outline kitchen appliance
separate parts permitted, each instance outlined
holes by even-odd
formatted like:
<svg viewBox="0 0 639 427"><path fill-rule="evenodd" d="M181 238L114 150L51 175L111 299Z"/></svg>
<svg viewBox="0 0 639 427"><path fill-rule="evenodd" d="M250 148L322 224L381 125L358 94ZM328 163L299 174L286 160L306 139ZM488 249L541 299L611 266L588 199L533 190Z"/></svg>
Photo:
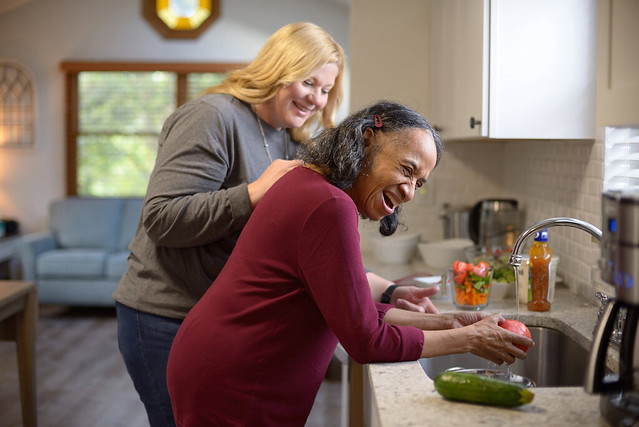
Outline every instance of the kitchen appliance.
<svg viewBox="0 0 639 427"><path fill-rule="evenodd" d="M615 288L615 298L608 300L595 331L586 373L585 390L591 393L601 393L601 414L613 425L636 425L639 421L639 341L637 337L637 324L639 316L639 231L639 190L605 191L602 200L602 257L600 261L602 279ZM618 375L605 375L605 363L607 351L611 340L611 332L623 321L621 341L619 345L619 356Z"/></svg>
<svg viewBox="0 0 639 427"><path fill-rule="evenodd" d="M469 226L470 214L473 207L467 206L453 206L447 203L443 205L443 210L440 216L443 222L444 239L460 238L464 238L468 239L470 236Z"/></svg>
<svg viewBox="0 0 639 427"><path fill-rule="evenodd" d="M511 199L488 199L477 202L471 211L469 224L470 238L481 248L499 248L503 249L512 248L515 241L520 234L523 214L518 207L518 201Z"/></svg>

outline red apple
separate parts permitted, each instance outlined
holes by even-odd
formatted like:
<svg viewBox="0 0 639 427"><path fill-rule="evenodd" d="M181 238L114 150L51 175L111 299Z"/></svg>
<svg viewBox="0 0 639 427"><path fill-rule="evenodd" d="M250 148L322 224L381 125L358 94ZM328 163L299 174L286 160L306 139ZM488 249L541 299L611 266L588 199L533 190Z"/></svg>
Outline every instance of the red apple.
<svg viewBox="0 0 639 427"><path fill-rule="evenodd" d="M515 333L526 336L526 337L531 338L530 332L526 325L521 322L511 319L501 321L498 325L503 328ZM522 345L514 344L519 348L527 352L529 348Z"/></svg>

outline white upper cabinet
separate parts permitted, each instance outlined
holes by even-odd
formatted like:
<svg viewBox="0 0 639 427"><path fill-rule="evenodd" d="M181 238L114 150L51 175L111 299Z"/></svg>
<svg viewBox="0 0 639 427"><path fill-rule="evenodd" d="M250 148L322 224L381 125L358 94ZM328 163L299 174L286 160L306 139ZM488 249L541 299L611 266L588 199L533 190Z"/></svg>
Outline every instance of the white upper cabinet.
<svg viewBox="0 0 639 427"><path fill-rule="evenodd" d="M431 28L432 100L431 114L444 139L594 139L595 125L597 0L432 0Z"/></svg>
<svg viewBox="0 0 639 427"><path fill-rule="evenodd" d="M599 0L598 7L598 43L597 98L596 121L598 126L630 126L639 124L639 0Z"/></svg>

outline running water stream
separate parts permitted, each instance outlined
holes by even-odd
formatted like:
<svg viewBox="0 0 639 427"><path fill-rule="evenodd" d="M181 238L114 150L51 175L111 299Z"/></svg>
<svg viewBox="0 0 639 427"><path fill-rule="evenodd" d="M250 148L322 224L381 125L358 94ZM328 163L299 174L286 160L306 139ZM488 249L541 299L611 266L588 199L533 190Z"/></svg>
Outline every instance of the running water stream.
<svg viewBox="0 0 639 427"><path fill-rule="evenodd" d="M500 376L500 374L505 374L505 380L513 382L517 376L512 372L511 364L506 364L506 373L499 366L492 362L488 362L488 365L486 371L487 376ZM519 321L520 316L519 315L520 302L519 301L519 265L512 265L514 270L515 282L515 288L516 314L515 319Z"/></svg>
<svg viewBox="0 0 639 427"><path fill-rule="evenodd" d="M515 282L514 281L515 289L516 314L515 320L519 321L520 308L519 289L519 282L520 270L519 272L520 266L518 265L512 265L512 266L514 270L514 274Z"/></svg>

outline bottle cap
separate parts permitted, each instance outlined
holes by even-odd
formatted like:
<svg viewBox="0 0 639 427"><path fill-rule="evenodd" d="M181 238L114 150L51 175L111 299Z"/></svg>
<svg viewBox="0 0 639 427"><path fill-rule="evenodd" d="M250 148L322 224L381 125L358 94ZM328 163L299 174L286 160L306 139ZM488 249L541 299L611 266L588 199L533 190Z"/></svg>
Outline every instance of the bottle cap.
<svg viewBox="0 0 639 427"><path fill-rule="evenodd" d="M534 239L536 241L543 242L547 242L548 240L548 229L543 229L541 230L536 232Z"/></svg>

